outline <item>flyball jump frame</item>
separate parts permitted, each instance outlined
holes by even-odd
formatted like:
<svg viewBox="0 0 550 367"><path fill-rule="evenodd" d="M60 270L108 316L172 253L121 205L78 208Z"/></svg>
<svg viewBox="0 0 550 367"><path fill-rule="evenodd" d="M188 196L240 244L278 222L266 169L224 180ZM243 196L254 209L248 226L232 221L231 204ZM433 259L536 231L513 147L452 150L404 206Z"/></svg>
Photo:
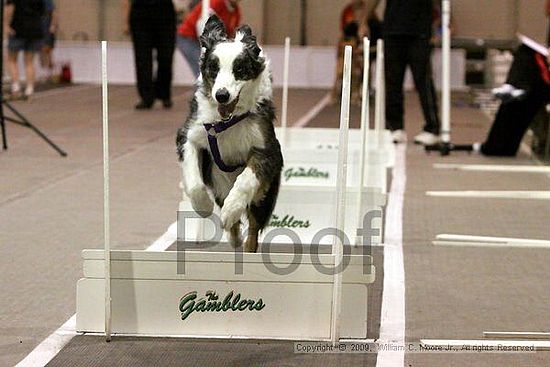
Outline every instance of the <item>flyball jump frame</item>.
<svg viewBox="0 0 550 367"><path fill-rule="evenodd" d="M351 218L346 221L346 233L352 236L357 229L362 227L362 219L365 213L372 211L382 211L386 203L389 169L395 162L395 149L389 131L383 129L383 109L376 108L374 130L370 129L369 95L368 90L370 70L370 39L364 38L363 56L364 66L360 130L349 130L349 169L347 179L349 183L347 209L352 202L356 208L349 208L357 214L358 222ZM339 143L337 129L297 128L289 130L284 118L281 135L285 137L283 149L285 160L284 176L282 181L281 192L283 198L286 191L303 189L302 197L305 197L325 186L334 188L337 184L335 172L338 166L336 159ZM300 168L308 175L309 167L314 167L322 172L327 176L325 180L319 177L300 177ZM382 68L377 66L377 91L383 90ZM383 93L377 93L376 103L382 107L384 103ZM285 77L283 96L288 96L288 81ZM382 64L383 52L379 51L376 64ZM382 234L382 219L380 218L375 224ZM289 58L289 47L285 46L285 60ZM283 117L288 103L283 98ZM374 238L374 242L381 243L381 236ZM291 179L289 172L298 173ZM383 50L381 40L377 47ZM360 244L360 239L356 237L356 243ZM285 61L285 67L290 63ZM321 228L327 227L324 223ZM281 203L285 202L284 197Z"/></svg>
<svg viewBox="0 0 550 367"><path fill-rule="evenodd" d="M382 128L384 119L381 106L384 105L383 91L382 67L377 67L376 76L377 91L374 129L370 130L370 121L368 83L370 71L370 42L368 38L364 38L364 73L360 129L349 130L350 168L348 178L351 186L356 187L361 180L367 188L380 188L383 194L387 192L390 170L395 163L395 148L389 131ZM279 137L283 137L283 151L285 159L285 175L289 172L289 177L283 177L283 188L287 184L318 186L334 186L335 173L337 168L338 130L333 128L287 128L286 109L288 105L288 81L286 77L283 86L282 127L276 131ZM287 39L285 49L285 77L288 73L289 40ZM377 61L378 65L382 64L383 49L381 40L378 45L379 51ZM323 177L320 173L326 173Z"/></svg>
<svg viewBox="0 0 550 367"><path fill-rule="evenodd" d="M83 250L84 278L78 281L76 327L77 331L87 333L105 333L108 341L112 334L123 334L161 337L165 336L272 339L326 340L335 343L342 338L365 339L367 334L367 317L368 285L374 281L375 270L370 256L359 255L343 256L343 242L335 238L332 244L332 253L324 255L251 253L179 252L111 251L109 242L108 131L106 63L106 44L103 43L103 53L105 200L105 250ZM338 176L336 228L344 228L345 210L347 153L347 129L349 122L350 79L352 54L350 46L345 52L345 58ZM341 271L329 271L335 267L341 267Z"/></svg>
<svg viewBox="0 0 550 367"><path fill-rule="evenodd" d="M360 151L364 145L368 147L367 151L369 160L374 159L373 164L383 161L387 168L391 168L395 163L395 150L390 131L383 128L384 122L383 107L385 103L383 93L376 92L376 105L374 129L370 129L370 124L368 80L370 73L370 40L365 37L363 41L364 47L364 75L362 95L361 116L361 128L349 130L349 142L352 152L356 150ZM280 139L281 144L287 153L285 157L285 163L302 162L312 156L311 154L299 154L307 151L315 150L315 155L322 154L326 151L330 155L332 149L337 149L338 143L338 129L330 128L302 128L288 127L287 111L288 107L288 102L290 46L290 39L288 36L285 40L284 55L284 65L283 94L281 114L281 127L275 129ZM377 46L378 50L376 76L376 89L380 92L383 88L382 68L383 60L383 48L382 41L379 41ZM293 153L299 157L294 159Z"/></svg>

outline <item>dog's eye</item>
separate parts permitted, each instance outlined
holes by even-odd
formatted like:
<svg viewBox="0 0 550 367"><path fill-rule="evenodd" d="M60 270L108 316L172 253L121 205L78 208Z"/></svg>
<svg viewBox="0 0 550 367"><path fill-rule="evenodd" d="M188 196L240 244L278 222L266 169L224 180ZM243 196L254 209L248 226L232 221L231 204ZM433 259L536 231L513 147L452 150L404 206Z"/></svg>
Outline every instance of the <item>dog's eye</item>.
<svg viewBox="0 0 550 367"><path fill-rule="evenodd" d="M218 66L214 63L210 63L208 67L208 69L209 73L213 75L214 74L216 74L218 70Z"/></svg>
<svg viewBox="0 0 550 367"><path fill-rule="evenodd" d="M238 65L240 66L237 66L235 72L239 74L245 73L244 72L245 70L243 66L242 65Z"/></svg>

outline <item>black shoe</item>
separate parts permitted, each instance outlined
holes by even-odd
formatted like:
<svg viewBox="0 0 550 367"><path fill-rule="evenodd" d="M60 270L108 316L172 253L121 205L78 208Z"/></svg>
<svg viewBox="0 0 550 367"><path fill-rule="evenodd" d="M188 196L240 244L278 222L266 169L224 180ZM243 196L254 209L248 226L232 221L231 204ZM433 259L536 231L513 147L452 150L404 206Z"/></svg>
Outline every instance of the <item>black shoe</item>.
<svg viewBox="0 0 550 367"><path fill-rule="evenodd" d="M153 105L153 103L152 102L148 102L142 101L135 105L135 109L138 110L144 110L151 109Z"/></svg>
<svg viewBox="0 0 550 367"><path fill-rule="evenodd" d="M162 104L165 109L171 109L173 107L173 103L171 99L164 99L166 100L162 100Z"/></svg>

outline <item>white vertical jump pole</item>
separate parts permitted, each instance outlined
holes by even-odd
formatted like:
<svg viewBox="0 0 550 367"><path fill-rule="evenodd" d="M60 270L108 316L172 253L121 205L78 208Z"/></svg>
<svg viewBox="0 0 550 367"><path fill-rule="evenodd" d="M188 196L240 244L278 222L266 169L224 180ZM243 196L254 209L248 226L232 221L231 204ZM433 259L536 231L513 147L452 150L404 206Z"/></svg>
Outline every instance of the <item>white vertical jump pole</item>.
<svg viewBox="0 0 550 367"><path fill-rule="evenodd" d="M381 119L379 125L379 129L376 141L377 147L381 146L382 138L382 131L386 129L386 94L385 71L385 46L384 41L382 41L381 54L382 54L381 71L381 77L382 81L381 86L381 106L380 110L381 114Z"/></svg>
<svg viewBox="0 0 550 367"><path fill-rule="evenodd" d="M367 161L368 145L368 134L370 127L369 89L370 57L370 41L367 37L363 37L363 57L364 63L363 76L362 97L361 120L361 143L360 164L360 168L359 170L360 176L358 188L358 203L357 208L358 228L361 228L362 222L363 187L365 186L365 177ZM361 245L362 236L356 236L355 246Z"/></svg>
<svg viewBox="0 0 550 367"><path fill-rule="evenodd" d="M451 111L450 113L451 103L450 76L451 46L450 23L451 5L450 0L443 0L442 3L442 117L441 140L444 144L450 143L451 125L450 123L451 119Z"/></svg>
<svg viewBox="0 0 550 367"><path fill-rule="evenodd" d="M376 85L375 108L375 132L376 138L375 140L378 147L379 143L379 137L383 128L383 112L384 104L383 100L384 96L384 74L383 76L384 71L383 67L384 61L383 49L384 50L383 40L379 39L377 42L376 74Z"/></svg>
<svg viewBox="0 0 550 367"><path fill-rule="evenodd" d="M285 146L287 138L288 112L288 99L289 77L289 72L290 50L291 41L290 37L285 37L284 56L284 71L283 84L282 107L281 122L283 134L282 135L282 145Z"/></svg>
<svg viewBox="0 0 550 367"><path fill-rule="evenodd" d="M104 187L104 243L105 255L104 259L105 273L105 329L106 341L111 341L111 326L112 322L111 317L111 261L110 234L110 217L109 178L109 137L108 104L108 86L107 63L107 41L101 41L102 51L102 109L103 131L103 165Z"/></svg>
<svg viewBox="0 0 550 367"><path fill-rule="evenodd" d="M199 242L203 242L205 237L205 226L204 219L199 218L197 221L196 230L196 241ZM210 5L210 0L202 0L201 15L201 19L203 23L203 25L205 25L209 17Z"/></svg>
<svg viewBox="0 0 550 367"><path fill-rule="evenodd" d="M210 1L211 0L202 0L201 18L205 24L209 17Z"/></svg>
<svg viewBox="0 0 550 367"><path fill-rule="evenodd" d="M345 212L347 181L347 164L349 121L351 86L352 46L345 46L344 69L342 91L339 144L338 161L337 186L336 221L336 228L344 233L345 219ZM343 253L344 239L340 239L335 235L332 247L332 254L334 258L335 271L333 281L332 315L331 322L331 339L333 346L339 341L340 337L341 311L342 285L342 272L339 268L343 261Z"/></svg>
<svg viewBox="0 0 550 367"><path fill-rule="evenodd" d="M199 218L197 222L196 231L196 240L199 242L203 242L205 237L205 226L204 219ZM205 25L209 17L210 7L210 0L202 0L201 17L202 21Z"/></svg>
<svg viewBox="0 0 550 367"><path fill-rule="evenodd" d="M204 219L199 218L197 222L196 229L196 240L199 242L203 242L205 237L205 226ZM201 19L204 25L205 25L209 17L210 9L210 0L202 0L201 17Z"/></svg>

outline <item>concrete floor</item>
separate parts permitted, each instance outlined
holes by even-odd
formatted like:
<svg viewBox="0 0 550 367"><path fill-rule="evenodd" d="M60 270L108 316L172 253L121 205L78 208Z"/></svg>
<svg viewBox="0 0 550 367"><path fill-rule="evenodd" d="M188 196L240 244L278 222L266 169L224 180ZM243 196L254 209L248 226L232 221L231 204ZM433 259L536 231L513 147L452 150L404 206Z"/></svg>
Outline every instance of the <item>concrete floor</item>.
<svg viewBox="0 0 550 367"><path fill-rule="evenodd" d="M15 105L70 153L68 158L61 158L28 130L8 125L10 150L0 153L0 274L3 296L0 300L0 366L13 366L75 312L75 282L81 275L80 251L84 248L99 248L102 244L102 194L100 89L94 86L79 86L68 90L47 92L27 102L19 102ZM421 148L411 145L407 149L407 183L404 208L404 249L406 288L406 336L408 341L417 341L421 338L482 338L482 331L510 329L549 332L550 294L548 285L550 252L539 250L496 249L455 249L435 248L429 243L437 233L462 233L495 236L550 238L550 205L545 202L525 201L425 198L425 190L503 189L542 190L549 188L550 179L545 175L495 174L433 170L434 162L509 164L531 164L527 156L503 160L456 154L444 159L434 154L426 156ZM187 89L176 89L175 109L134 112L135 92L131 87L112 87L111 92L112 214L113 247L120 249L143 249L159 237L174 220L180 193L178 188L179 176L174 148L175 131L186 115ZM297 358L285 344L272 346L273 358L253 358L261 349L252 348L239 359L228 358L242 348L237 342L220 354L213 343L207 346L195 345L180 351L175 342L149 344L149 354L139 349L145 344L131 340L122 340L116 344L119 357L135 354L141 358L118 359L122 366L150 362L162 366L163 356L154 352L158 347L171 356L188 357L201 348L215 357L211 365L256 365L260 366L301 365L375 365L375 358L369 357L343 361L332 356L313 360ZM550 354L538 353L533 355L465 355L406 354L406 366L455 366L550 365ZM88 359L98 365L108 365L110 352L100 338L77 337L50 365L84 365ZM490 123L477 109L453 108L454 142L469 142L483 138ZM327 92L317 90L292 90L290 96L289 123L296 121L317 103ZM419 131L422 118L416 96L410 93L407 97L407 128L410 136ZM316 126L337 126L336 107L322 112L312 123ZM198 365L175 358L181 365ZM275 104L280 105L280 95L277 91Z"/></svg>

